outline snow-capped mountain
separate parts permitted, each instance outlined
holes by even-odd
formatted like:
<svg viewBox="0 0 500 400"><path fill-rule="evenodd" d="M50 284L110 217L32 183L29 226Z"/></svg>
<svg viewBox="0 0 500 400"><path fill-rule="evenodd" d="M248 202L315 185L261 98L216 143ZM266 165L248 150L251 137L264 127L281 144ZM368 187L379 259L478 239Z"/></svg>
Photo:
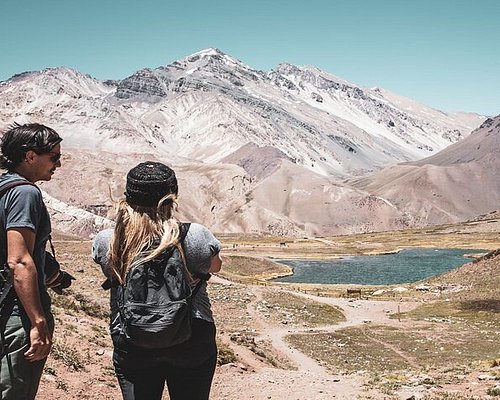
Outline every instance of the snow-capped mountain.
<svg viewBox="0 0 500 400"><path fill-rule="evenodd" d="M449 117L438 111L422 107L414 112L396 107L378 90L364 89L312 68L301 68L285 64L268 73L254 70L235 59L217 50L208 49L156 70L142 70L120 82L114 97L129 102L148 103L147 111L134 107L136 117L158 127L166 137L177 144L176 153L186 157L216 162L247 143L276 147L297 163L324 175L334 174L340 176L363 173L394 162L418 159L438 151L466 135L482 121L479 116L470 116L468 123Z"/></svg>
<svg viewBox="0 0 500 400"><path fill-rule="evenodd" d="M121 81L113 83L101 82L65 68L25 74L14 77L0 86L0 98L10 105L2 111L2 121L10 121L21 118L42 119L58 126L71 146L126 152L159 152L207 162L218 162L248 143L276 148L296 163L321 174L343 177L362 174L395 162L414 160L428 156L459 140L480 124L484 118L474 115L456 117L422 106L415 107L378 89L361 88L314 68L281 64L276 70L266 73L252 69L238 60L215 49L209 49L192 55L164 67L141 70Z"/></svg>
<svg viewBox="0 0 500 400"><path fill-rule="evenodd" d="M117 197L122 194L125 173L132 164L145 158L159 160L175 166L185 184L183 217L205 223L220 232L318 233L345 233L410 226L412 219L405 211L359 187L355 188L343 183L344 179L361 176L399 162L415 161L432 155L469 135L486 118L472 113L447 114L378 88L364 88L312 67L299 67L284 63L269 72L259 71L216 49L207 49L159 68L141 70L120 81L101 81L67 68L58 68L20 74L0 83L0 128L6 128L11 122L41 122L53 127L64 137L63 177L44 184L44 190L58 201L93 212L106 209L110 205L109 188ZM63 207L58 203L57 211L60 221Z"/></svg>

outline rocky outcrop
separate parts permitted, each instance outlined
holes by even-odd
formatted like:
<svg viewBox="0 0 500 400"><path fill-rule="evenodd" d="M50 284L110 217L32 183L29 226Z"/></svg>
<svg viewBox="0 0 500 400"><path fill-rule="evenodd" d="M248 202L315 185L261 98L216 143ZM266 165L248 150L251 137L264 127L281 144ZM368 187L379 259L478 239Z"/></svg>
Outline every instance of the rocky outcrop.
<svg viewBox="0 0 500 400"><path fill-rule="evenodd" d="M58 231L71 234L86 239L92 238L96 233L104 229L110 228L114 226L113 222L105 217L101 217L97 215L74 206L69 205L52 197L44 191L43 193L43 198L51 216L51 219Z"/></svg>
<svg viewBox="0 0 500 400"><path fill-rule="evenodd" d="M115 95L118 99L128 99L137 96L142 96L163 97L167 94L165 78L160 79L155 73L155 72L149 69L145 69L135 73L135 74L123 80L118 84Z"/></svg>

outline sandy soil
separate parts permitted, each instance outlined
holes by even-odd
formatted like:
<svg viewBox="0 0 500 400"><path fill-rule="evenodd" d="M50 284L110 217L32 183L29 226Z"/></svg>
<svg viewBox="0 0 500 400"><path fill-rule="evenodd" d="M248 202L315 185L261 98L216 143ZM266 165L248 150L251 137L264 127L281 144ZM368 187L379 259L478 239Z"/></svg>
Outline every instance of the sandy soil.
<svg viewBox="0 0 500 400"><path fill-rule="evenodd" d="M269 324L257 315L253 307L247 307L259 327L260 334L257 340L270 340L274 348L280 352L296 366L297 370L284 370L256 365L254 358L251 354L244 352L238 354L241 361L237 364L230 364L219 368L216 374L211 399L319 399L353 399L369 395L374 399L384 399L388 396L366 391L363 387L365 379L361 374L341 375L333 375L315 361L287 344L284 338L287 334L303 331L311 331L311 328L298 328L279 327ZM301 293L293 292L293 294L303 296L311 300L321 302L341 308L346 317L346 321L336 325L322 327L317 330L324 332L331 332L344 327L370 323L396 325L403 325L396 319L389 319L388 315L399 311L403 312L416 307L418 303L391 301L375 301L328 298ZM260 287L247 287L252 292L258 300ZM220 278L214 277L214 281L219 282L231 283Z"/></svg>

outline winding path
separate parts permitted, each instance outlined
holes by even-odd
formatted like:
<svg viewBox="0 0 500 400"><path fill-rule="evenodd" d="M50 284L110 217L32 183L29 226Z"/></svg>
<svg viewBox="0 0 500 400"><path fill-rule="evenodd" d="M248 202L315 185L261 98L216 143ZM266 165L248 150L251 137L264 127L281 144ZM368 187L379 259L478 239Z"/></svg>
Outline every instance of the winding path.
<svg viewBox="0 0 500 400"><path fill-rule="evenodd" d="M252 292L253 298L247 305L247 312L253 321L253 325L260 334L257 339L269 341L273 347L296 365L297 370L285 370L269 367L261 367L252 374L228 374L216 376L213 399L228 399L240 398L260 400L271 399L303 399L308 398L317 400L346 399L352 400L369 395L374 399L381 399L386 397L373 392L368 393L364 387L365 377L361 374L334 375L315 360L296 349L290 347L284 338L291 333L310 332L333 332L344 327L359 326L369 323L397 326L404 326L405 323L389 317L390 314L408 311L416 307L419 303L391 301L355 300L323 297L288 290L284 291L314 301L339 307L347 319L339 324L310 328L279 326L265 319L256 308L256 304L261 300L265 288L258 286L245 286L246 290ZM215 276L214 281L225 284L236 284ZM390 344L381 342L380 344L390 348ZM413 359L407 362L414 363Z"/></svg>
<svg viewBox="0 0 500 400"><path fill-rule="evenodd" d="M317 361L309 357L303 353L291 347L285 342L284 337L292 333L309 332L316 332L329 333L346 327L357 326L369 323L373 323L394 326L402 326L403 323L394 318L388 318L392 314L409 311L417 307L420 303L414 302L358 300L324 297L292 291L285 290L285 292L311 300L340 308L345 316L346 320L341 323L313 328L309 327L303 328L276 327L269 324L260 322L262 331L260 337L270 340L274 348L286 355L289 359L297 365L298 369L320 373L327 373L326 369L320 365ZM252 302L248 305L247 309L250 314L255 320L262 321L261 317L256 311ZM261 290L257 287L252 287L256 300L260 299L260 294ZM380 344L394 350L392 346L380 341ZM413 365L414 361L409 359L403 355L400 355Z"/></svg>

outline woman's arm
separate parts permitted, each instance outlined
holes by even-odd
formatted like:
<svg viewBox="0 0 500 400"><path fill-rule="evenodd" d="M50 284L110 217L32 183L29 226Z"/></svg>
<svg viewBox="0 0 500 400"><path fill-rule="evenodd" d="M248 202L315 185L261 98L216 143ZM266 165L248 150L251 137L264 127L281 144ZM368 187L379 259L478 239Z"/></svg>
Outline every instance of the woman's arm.
<svg viewBox="0 0 500 400"><path fill-rule="evenodd" d="M113 276L112 271L108 264L108 257L109 243L111 242L113 233L113 229L106 229L106 230L99 232L94 239L92 246L92 251L91 255L94 262L101 266L102 272L107 278L111 278Z"/></svg>
<svg viewBox="0 0 500 400"><path fill-rule="evenodd" d="M216 273L220 271L221 270L222 260L219 252L217 254L211 257L211 262L210 266L209 273Z"/></svg>

